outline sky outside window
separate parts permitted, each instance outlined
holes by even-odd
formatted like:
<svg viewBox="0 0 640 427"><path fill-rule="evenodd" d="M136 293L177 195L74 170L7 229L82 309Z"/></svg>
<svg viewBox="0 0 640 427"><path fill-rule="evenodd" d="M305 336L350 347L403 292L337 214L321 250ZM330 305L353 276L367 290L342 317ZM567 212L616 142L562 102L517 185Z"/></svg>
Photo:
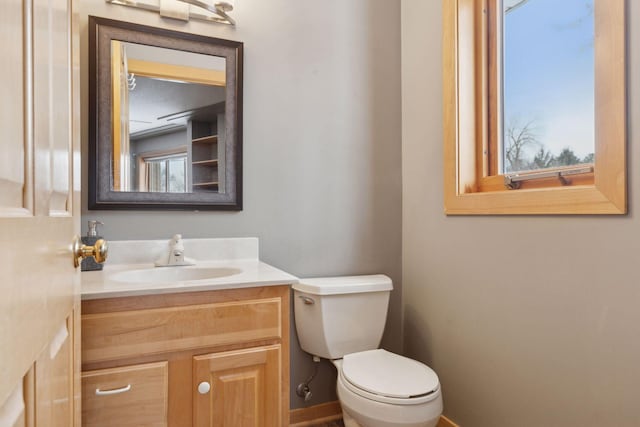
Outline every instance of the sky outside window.
<svg viewBox="0 0 640 427"><path fill-rule="evenodd" d="M504 15L503 99L504 151L504 168L506 172L593 162L594 147L594 27L593 0L527 0ZM514 144L522 144L521 150L516 153Z"/></svg>

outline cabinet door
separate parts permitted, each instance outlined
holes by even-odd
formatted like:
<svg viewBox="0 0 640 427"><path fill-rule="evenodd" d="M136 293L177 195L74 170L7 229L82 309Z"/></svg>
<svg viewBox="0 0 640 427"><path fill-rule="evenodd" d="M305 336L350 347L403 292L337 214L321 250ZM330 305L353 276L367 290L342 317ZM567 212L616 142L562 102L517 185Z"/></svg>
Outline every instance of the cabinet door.
<svg viewBox="0 0 640 427"><path fill-rule="evenodd" d="M280 383L281 371L281 345L263 347L209 354L194 357L194 382L193 386L194 418L194 427L273 427L282 425Z"/></svg>

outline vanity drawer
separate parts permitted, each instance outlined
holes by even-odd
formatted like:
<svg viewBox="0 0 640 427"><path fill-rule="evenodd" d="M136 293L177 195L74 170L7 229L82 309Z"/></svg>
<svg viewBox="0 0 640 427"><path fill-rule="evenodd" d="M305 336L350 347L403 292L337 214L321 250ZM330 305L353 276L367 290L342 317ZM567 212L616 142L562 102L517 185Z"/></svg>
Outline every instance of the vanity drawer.
<svg viewBox="0 0 640 427"><path fill-rule="evenodd" d="M82 358L83 364L168 352L235 344L271 339L281 339L281 298L267 298L263 299L173 307L147 309L82 315Z"/></svg>
<svg viewBox="0 0 640 427"><path fill-rule="evenodd" d="M82 426L104 427L115 426L121 427L134 426L151 426L158 427L167 425L168 391L168 362L161 362L82 372Z"/></svg>

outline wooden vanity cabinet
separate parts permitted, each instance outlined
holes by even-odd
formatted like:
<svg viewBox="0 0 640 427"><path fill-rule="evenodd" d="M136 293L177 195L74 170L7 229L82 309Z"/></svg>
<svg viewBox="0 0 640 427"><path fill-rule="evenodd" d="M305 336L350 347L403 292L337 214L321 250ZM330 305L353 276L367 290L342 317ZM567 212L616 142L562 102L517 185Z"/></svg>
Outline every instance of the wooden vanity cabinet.
<svg viewBox="0 0 640 427"><path fill-rule="evenodd" d="M82 366L83 426L140 425L160 426L275 427L288 425L289 397L289 285L158 295L136 296L82 301Z"/></svg>

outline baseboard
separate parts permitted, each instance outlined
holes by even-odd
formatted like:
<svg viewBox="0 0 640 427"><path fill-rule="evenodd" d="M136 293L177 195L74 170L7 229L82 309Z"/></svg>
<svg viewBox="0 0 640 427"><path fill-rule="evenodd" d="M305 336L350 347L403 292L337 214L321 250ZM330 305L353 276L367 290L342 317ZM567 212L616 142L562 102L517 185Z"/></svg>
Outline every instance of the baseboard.
<svg viewBox="0 0 640 427"><path fill-rule="evenodd" d="M340 405L338 401L333 401L304 408L294 409L290 411L290 427L309 427L316 426L320 424L328 423L342 418L342 413ZM441 417L437 427L459 427L459 426L444 416Z"/></svg>
<svg viewBox="0 0 640 427"><path fill-rule="evenodd" d="M437 427L459 427L459 426L449 419L443 415L442 415L438 424Z"/></svg>
<svg viewBox="0 0 640 427"><path fill-rule="evenodd" d="M290 411L290 427L309 427L337 420L342 418L342 411L338 401L333 401L304 408L294 409Z"/></svg>

